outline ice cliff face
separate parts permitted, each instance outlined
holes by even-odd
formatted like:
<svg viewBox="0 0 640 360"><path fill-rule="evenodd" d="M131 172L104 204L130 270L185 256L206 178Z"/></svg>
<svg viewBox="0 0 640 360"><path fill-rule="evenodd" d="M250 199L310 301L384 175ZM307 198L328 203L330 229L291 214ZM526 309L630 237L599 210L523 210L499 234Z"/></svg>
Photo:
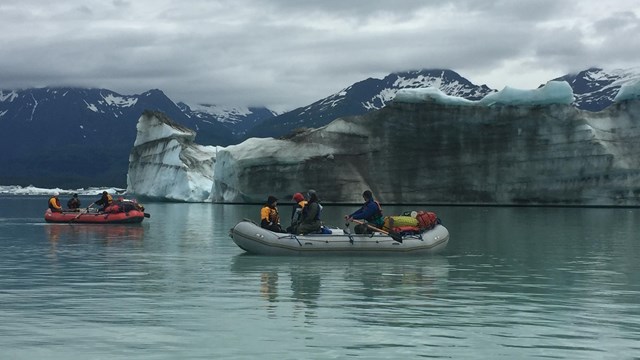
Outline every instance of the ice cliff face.
<svg viewBox="0 0 640 360"><path fill-rule="evenodd" d="M314 188L324 202L360 202L362 190L371 189L380 201L387 203L438 203L609 205L640 205L640 99L622 101L598 113L582 111L570 105L560 104L528 106L497 105L493 106L443 104L436 102L411 103L395 102L380 110L365 115L338 119L322 128L301 133L284 140L266 139L251 139L242 144L227 147L218 152L212 198L216 201L263 201L269 193L287 201L294 192Z"/></svg>
<svg viewBox="0 0 640 360"><path fill-rule="evenodd" d="M145 111L139 119L137 125L137 136L129 158L129 165L127 177L127 191L136 195L158 200L169 200L193 202L206 201L209 197L213 182L213 167L215 160L216 146L203 146L193 143L196 133L188 128L175 123L162 113L155 111Z"/></svg>
<svg viewBox="0 0 640 360"><path fill-rule="evenodd" d="M600 112L583 111L572 106L573 92L566 82L551 82L541 88L524 92L508 88L476 101L449 96L434 88L402 90L386 108L358 116L340 118L319 129L301 131L284 139L255 138L224 148L205 147L193 143L195 133L156 112L145 112L138 122L138 133L130 158L127 191L157 199L184 201L263 202L269 194L288 202L294 192L315 189L324 202L360 202L362 190L371 189L381 202L387 203L601 205L640 206L640 82L621 90L615 104Z"/></svg>

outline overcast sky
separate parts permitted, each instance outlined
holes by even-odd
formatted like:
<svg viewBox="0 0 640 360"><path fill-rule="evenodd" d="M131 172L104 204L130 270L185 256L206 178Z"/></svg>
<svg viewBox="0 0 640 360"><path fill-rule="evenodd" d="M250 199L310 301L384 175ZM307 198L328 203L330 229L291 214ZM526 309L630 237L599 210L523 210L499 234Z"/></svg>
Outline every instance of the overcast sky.
<svg viewBox="0 0 640 360"><path fill-rule="evenodd" d="M528 89L562 75L595 66L612 69L640 67L640 0L453 0L314 0L16 0L0 2L0 90L48 86L78 86L110 89L124 95L137 94L154 88L161 89L174 101L228 105L266 105L279 110L289 110L309 104L368 77L381 78L392 72L426 68L445 68L454 70L474 83L500 89L506 86Z"/></svg>

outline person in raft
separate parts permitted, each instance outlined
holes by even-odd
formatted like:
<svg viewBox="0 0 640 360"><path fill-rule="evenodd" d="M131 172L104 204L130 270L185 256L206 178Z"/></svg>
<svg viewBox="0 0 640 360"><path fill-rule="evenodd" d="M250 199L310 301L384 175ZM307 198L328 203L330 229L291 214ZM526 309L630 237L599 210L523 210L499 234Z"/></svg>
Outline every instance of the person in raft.
<svg viewBox="0 0 640 360"><path fill-rule="evenodd" d="M378 228L382 227L384 223L384 218L380 204L375 200L371 191L369 190L365 190L362 195L365 201L361 208L349 215L344 216L346 221L359 220L363 220ZM366 224L359 224L354 227L356 234L364 234L373 232Z"/></svg>
<svg viewBox="0 0 640 360"><path fill-rule="evenodd" d="M268 230L276 232L283 232L280 223L280 219L277 207L277 203L278 199L276 197L269 195L266 204L262 207L261 212L261 227Z"/></svg>
<svg viewBox="0 0 640 360"><path fill-rule="evenodd" d="M60 203L59 197L59 193L57 191L53 193L53 195L49 198L48 205L49 209L53 212L61 212L63 211Z"/></svg>
<svg viewBox="0 0 640 360"><path fill-rule="evenodd" d="M308 190L308 201L302 210L302 217L299 225L296 230L296 233L301 234L317 233L322 231L322 223L320 219L321 217L322 206L319 203L319 198L314 190Z"/></svg>
<svg viewBox="0 0 640 360"><path fill-rule="evenodd" d="M303 194L299 192L293 195L292 199L294 203L292 207L291 221L291 225L285 230L290 233L295 233L298 226L302 218L302 211L307 203Z"/></svg>
<svg viewBox="0 0 640 360"><path fill-rule="evenodd" d="M78 197L78 194L73 194L72 198L68 200L67 205L67 207L71 210L75 211L79 211L79 209L81 205L81 203Z"/></svg>
<svg viewBox="0 0 640 360"><path fill-rule="evenodd" d="M112 196L106 191L103 191L102 195L100 199L93 203L102 207L98 209L100 210L98 211L105 211L106 208L112 204L113 200Z"/></svg>

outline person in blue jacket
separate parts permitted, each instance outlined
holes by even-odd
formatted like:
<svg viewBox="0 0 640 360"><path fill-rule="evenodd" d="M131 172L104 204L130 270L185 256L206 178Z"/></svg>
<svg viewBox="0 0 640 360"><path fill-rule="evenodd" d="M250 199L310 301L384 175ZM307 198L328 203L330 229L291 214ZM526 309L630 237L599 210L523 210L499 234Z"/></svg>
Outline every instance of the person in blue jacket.
<svg viewBox="0 0 640 360"><path fill-rule="evenodd" d="M384 222L384 218L380 204L375 200L371 191L369 190L365 190L362 195L365 201L361 208L349 215L345 216L345 221L359 220L363 220L377 228L382 228ZM366 225L360 224L355 226L355 233L362 234L370 233L373 231Z"/></svg>

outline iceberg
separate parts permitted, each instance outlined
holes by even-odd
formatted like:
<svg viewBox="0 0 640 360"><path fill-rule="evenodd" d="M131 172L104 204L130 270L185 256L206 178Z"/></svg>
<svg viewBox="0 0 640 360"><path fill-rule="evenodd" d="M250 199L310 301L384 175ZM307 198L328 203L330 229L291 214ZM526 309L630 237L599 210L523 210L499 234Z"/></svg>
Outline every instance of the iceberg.
<svg viewBox="0 0 640 360"><path fill-rule="evenodd" d="M640 79L639 79L632 82L628 82L622 85L618 93L614 99L614 102L621 102L627 100L631 100L640 98Z"/></svg>
<svg viewBox="0 0 640 360"><path fill-rule="evenodd" d="M300 131L283 138L251 138L240 144L224 147L201 147L193 143L194 133L171 122L160 113L140 117L139 136L130 159L130 191L160 198L187 201L242 202L262 202L270 194L286 201L295 193L314 188L324 203L359 203L363 189L371 189L379 201L388 204L455 204L640 206L640 147L640 99L632 97L595 113L582 111L570 105L573 95L565 82L551 82L538 89L523 91L508 89L492 94L477 102L462 101L428 89L400 91L394 102L383 108L360 116L339 118L324 127ZM630 85L628 94L638 93L637 88Z"/></svg>
<svg viewBox="0 0 640 360"><path fill-rule="evenodd" d="M447 95L438 88L434 87L428 87L426 88L411 88L398 90L394 98L394 101L399 102L413 103L430 102L434 102L444 104L464 106L469 105L476 105L477 101L470 100L459 97Z"/></svg>
<svg viewBox="0 0 640 360"><path fill-rule="evenodd" d="M110 187L105 188L99 187L94 187L74 189L46 188L36 187L32 185L26 186L8 185L6 186L0 186L0 194L15 195L30 195L49 196L56 192L57 192L61 195L66 195L70 196L76 194L83 196L96 196L96 200L98 200L104 190L113 195L122 195L126 194L126 189Z"/></svg>
<svg viewBox="0 0 640 360"><path fill-rule="evenodd" d="M462 106L469 106L473 105L482 106L510 105L515 106L528 106L543 105L562 104L567 105L572 103L574 99L573 91L570 85L565 81L549 81L543 86L537 89L517 89L508 86L497 92L486 95L483 99L475 101L453 96L446 95L437 88L432 87L412 89L405 89L399 90L394 99L395 102L415 103L426 102L433 102L447 105Z"/></svg>
<svg viewBox="0 0 640 360"><path fill-rule="evenodd" d="M196 133L192 130L174 122L161 112L153 111L145 111L139 119L137 125L137 136L130 154L127 178L127 193L154 200L193 202L203 202L209 199L213 181L213 166L215 162L217 146L204 146L194 143Z"/></svg>
<svg viewBox="0 0 640 360"><path fill-rule="evenodd" d="M330 163L337 150L332 146L316 141L297 141L297 139L304 139L306 135L300 134L295 138L285 140L270 138L251 138L240 144L219 149L214 169L214 185L212 191L212 200L222 202L255 202L265 200L268 194L273 194L282 199L290 199L295 192L302 191L313 185L313 181L309 181L310 177L320 176L314 169L312 164L318 161ZM318 171L326 171L319 167Z"/></svg>

